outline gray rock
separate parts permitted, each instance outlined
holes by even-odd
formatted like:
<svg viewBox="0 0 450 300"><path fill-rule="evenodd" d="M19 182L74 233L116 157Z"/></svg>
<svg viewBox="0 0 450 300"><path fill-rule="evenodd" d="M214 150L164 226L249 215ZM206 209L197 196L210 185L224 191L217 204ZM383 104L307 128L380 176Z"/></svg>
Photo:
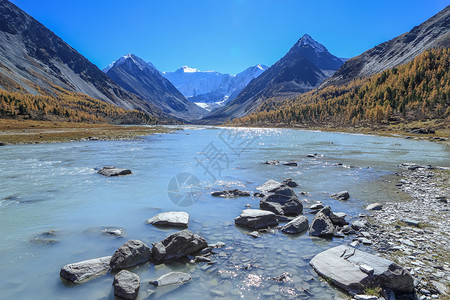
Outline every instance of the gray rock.
<svg viewBox="0 0 450 300"><path fill-rule="evenodd" d="M319 201L315 203L310 206L310 209L315 210L321 209L325 207L323 206L322 202Z"/></svg>
<svg viewBox="0 0 450 300"><path fill-rule="evenodd" d="M301 202L295 197L290 196L282 194L275 194L264 197L261 201L259 205L260 209L270 211L276 214L281 215L289 215L296 216L301 214L303 210L303 206ZM284 193L287 191L283 189L282 192Z"/></svg>
<svg viewBox="0 0 450 300"><path fill-rule="evenodd" d="M116 250L111 259L110 264L112 270L116 270L128 268L137 265L144 263L150 260L151 256L151 252L149 247L141 241L137 240L129 240L124 244Z"/></svg>
<svg viewBox="0 0 450 300"><path fill-rule="evenodd" d="M312 222L309 229L309 235L311 236L328 237L333 236L334 232L335 232L335 228L330 219L324 212L320 211L315 216L315 217Z"/></svg>
<svg viewBox="0 0 450 300"><path fill-rule="evenodd" d="M278 225L277 216L272 212L263 210L251 209L247 209L242 211L241 215L235 218L235 223L236 225L253 229L259 229Z"/></svg>
<svg viewBox="0 0 450 300"><path fill-rule="evenodd" d="M285 185L283 185L283 184L274 180L269 180L255 189L264 193L272 193L276 190Z"/></svg>
<svg viewBox="0 0 450 300"><path fill-rule="evenodd" d="M60 276L65 279L72 282L77 283L81 283L100 275L106 274L109 269L110 265L111 256L104 256L106 257L97 258L83 261L66 265L60 269Z"/></svg>
<svg viewBox="0 0 450 300"><path fill-rule="evenodd" d="M254 238L256 238L260 237L260 233L257 231L253 231L249 233L248 234L248 235Z"/></svg>
<svg viewBox="0 0 450 300"><path fill-rule="evenodd" d="M169 236L163 240L159 242L153 244L152 252L153 261L156 263L162 263L164 262L178 259L197 252L209 246L206 241L206 240L198 235L193 233L187 229L175 233Z"/></svg>
<svg viewBox="0 0 450 300"><path fill-rule="evenodd" d="M136 299L139 291L140 285L140 280L139 276L133 273L126 270L123 270L115 275L113 283L114 289L114 295L121 298L126 299Z"/></svg>
<svg viewBox="0 0 450 300"><path fill-rule="evenodd" d="M348 214L346 214L342 212L335 212L337 213L331 212L329 216L330 220L332 221L333 225L340 226L348 225L349 224L345 219L347 215Z"/></svg>
<svg viewBox="0 0 450 300"><path fill-rule="evenodd" d="M2 146L6 146L7 144L3 142L0 142L0 148Z"/></svg>
<svg viewBox="0 0 450 300"><path fill-rule="evenodd" d="M337 286L351 293L362 293L366 287L375 285L391 289L395 292L406 293L411 293L414 289L414 281L410 274L404 269L393 262L383 258L343 245L326 250L316 255L310 262L311 265L319 275L329 279ZM373 274L367 274L360 269L360 265L366 265L365 268L369 267L373 269Z"/></svg>
<svg viewBox="0 0 450 300"><path fill-rule="evenodd" d="M369 226L369 224L367 220L360 219L362 220L358 220L352 223L351 226L353 229L358 231L364 228Z"/></svg>
<svg viewBox="0 0 450 300"><path fill-rule="evenodd" d="M222 242L216 242L218 243L208 245L208 247L215 248L221 248L225 246L226 244Z"/></svg>
<svg viewBox="0 0 450 300"><path fill-rule="evenodd" d="M286 186L282 186L277 189L274 190L274 194L279 195L287 196L289 197L293 197L297 198L297 196L293 190L290 187Z"/></svg>
<svg viewBox="0 0 450 300"><path fill-rule="evenodd" d="M281 230L284 233L289 234L293 234L300 233L304 231L308 228L308 219L304 216L299 216L282 227Z"/></svg>
<svg viewBox="0 0 450 300"><path fill-rule="evenodd" d="M283 162L282 165L289 166L297 166L299 165L295 162Z"/></svg>
<svg viewBox="0 0 450 300"><path fill-rule="evenodd" d="M163 226L186 227L187 227L189 222L189 214L185 212L178 212L173 211L169 212L166 212L158 214L150 219L147 220L147 223L154 225Z"/></svg>
<svg viewBox="0 0 450 300"><path fill-rule="evenodd" d="M229 198L246 197L250 196L250 193L246 191L241 191L237 189L233 189L231 190L217 191L210 194L215 197Z"/></svg>
<svg viewBox="0 0 450 300"><path fill-rule="evenodd" d="M264 163L264 164L271 165L278 165L281 163L277 160L270 160L265 162Z"/></svg>
<svg viewBox="0 0 450 300"><path fill-rule="evenodd" d="M118 237L123 237L123 230L119 228L116 229L112 228L106 228L102 230L102 233L106 235L112 235Z"/></svg>
<svg viewBox="0 0 450 300"><path fill-rule="evenodd" d="M298 185L297 183L290 178L285 178L287 179L283 180L282 184L286 185L287 186L292 188L293 187L297 187Z"/></svg>
<svg viewBox="0 0 450 300"><path fill-rule="evenodd" d="M403 220L400 220L408 225L416 227L419 227L420 225L420 221L409 219L401 219Z"/></svg>
<svg viewBox="0 0 450 300"><path fill-rule="evenodd" d="M346 191L341 191L341 192L334 194L330 195L332 196L329 196L337 200L348 200L350 197L349 193Z"/></svg>
<svg viewBox="0 0 450 300"><path fill-rule="evenodd" d="M132 172L132 171L128 169L122 169L106 166L108 167L104 167L96 173L109 177L116 176L128 175L133 173Z"/></svg>
<svg viewBox="0 0 450 300"><path fill-rule="evenodd" d="M170 272L170 273L163 275L157 279L149 282L151 284L158 287L170 285L175 284L182 284L187 282L191 280L191 275L186 273L178 272Z"/></svg>
<svg viewBox="0 0 450 300"><path fill-rule="evenodd" d="M366 208L366 210L381 210L383 206L382 204L378 203L371 203L373 204L369 204Z"/></svg>

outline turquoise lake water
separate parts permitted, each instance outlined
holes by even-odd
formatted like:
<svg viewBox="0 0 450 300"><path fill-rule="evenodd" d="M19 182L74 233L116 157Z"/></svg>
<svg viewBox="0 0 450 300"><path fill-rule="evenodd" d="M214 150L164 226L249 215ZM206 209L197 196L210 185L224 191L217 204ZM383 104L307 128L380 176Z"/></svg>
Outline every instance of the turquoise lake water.
<svg viewBox="0 0 450 300"><path fill-rule="evenodd" d="M209 195L212 191L233 188L254 192L256 187L270 179L281 181L290 177L300 185L293 190L309 192L309 196L298 196L311 202L319 200L336 212L343 211L354 220L368 203L406 200L407 196L397 191L390 175L399 170L396 165L405 161L449 167L449 151L444 145L431 142L374 136L281 129L233 129L188 127L170 134L148 136L134 141L106 141L0 146L0 267L0 299L114 299L111 273L80 285L64 285L59 276L59 269L66 264L111 254L128 239L140 239L149 245L166 237L177 230L157 228L144 222L161 211L187 211L190 215L189 229L205 237L209 243L224 242L227 247L217 250L213 257L214 265L181 263L155 266L150 263L131 269L141 277L140 299L209 299L224 296L231 299L279 298L332 299L341 294L317 276L308 264L312 256L330 247L351 242L351 238L327 240L309 237L307 233L289 237L279 232L264 234L256 240L245 234L249 231L234 226L234 220L249 203L253 209L258 207L259 199L252 197L232 199L213 198ZM180 287L155 288L147 282L173 270L192 273L192 281ZM133 175L108 179L96 173L99 168L110 165L132 169ZM100 232L105 227L122 228L125 233L123 238L107 236ZM331 199L328 195L347 189L352 197L346 203ZM187 173L194 185L181 186L177 191L175 177L181 178ZM54 230L54 243L39 242L40 233ZM296 162L298 166L273 166L262 164L268 160ZM289 283L279 283L270 279L285 272L291 274ZM321 158L306 158L309 153L323 154ZM306 214L310 222L314 215Z"/></svg>

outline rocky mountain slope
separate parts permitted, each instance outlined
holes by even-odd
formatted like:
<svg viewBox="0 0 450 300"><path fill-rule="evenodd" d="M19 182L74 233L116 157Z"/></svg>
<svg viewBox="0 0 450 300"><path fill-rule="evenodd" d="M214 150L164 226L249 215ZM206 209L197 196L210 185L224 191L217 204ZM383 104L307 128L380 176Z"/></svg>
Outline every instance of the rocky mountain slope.
<svg viewBox="0 0 450 300"><path fill-rule="evenodd" d="M36 20L7 0L0 0L0 88L16 91L27 92L33 94L43 94L56 96L59 87L70 92L77 92L85 94L96 99L128 109L137 108L152 115L163 115L163 113L152 104L126 91L115 83L92 63L67 44L60 38Z"/></svg>
<svg viewBox="0 0 450 300"><path fill-rule="evenodd" d="M138 95L144 99L150 102L159 108L164 112L174 117L187 121L198 119L205 115L206 111L188 100L165 78L160 73L153 65L132 54L129 54L122 57L107 67L104 71L111 79L123 88L128 91Z"/></svg>
<svg viewBox="0 0 450 300"><path fill-rule="evenodd" d="M450 5L446 8L420 25L415 27L410 31L395 38L379 45L349 60L328 80L323 85L341 85L358 78L369 76L406 63L410 61L427 49L435 47L450 47Z"/></svg>
<svg viewBox="0 0 450 300"><path fill-rule="evenodd" d="M252 112L268 98L277 98L282 99L307 92L318 86L327 78L331 75L344 63L345 59L339 58L330 54L324 46L315 41L308 35L304 35L289 51L285 56L278 61L261 75L249 83L236 98L224 107L214 111L202 120L204 123L219 123L233 118L240 117Z"/></svg>
<svg viewBox="0 0 450 300"><path fill-rule="evenodd" d="M213 71L203 71L185 66L173 72L163 72L163 75L190 101L196 103L200 106L209 108L218 107L225 105L229 101L233 100L251 80L262 74L269 67L262 65L257 65L248 68L242 72L236 75L225 74Z"/></svg>

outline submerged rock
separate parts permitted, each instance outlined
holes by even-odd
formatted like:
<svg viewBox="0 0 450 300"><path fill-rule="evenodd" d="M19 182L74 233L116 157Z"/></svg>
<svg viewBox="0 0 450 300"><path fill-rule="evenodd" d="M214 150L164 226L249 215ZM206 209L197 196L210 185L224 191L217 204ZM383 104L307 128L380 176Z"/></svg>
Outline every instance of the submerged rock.
<svg viewBox="0 0 450 300"><path fill-rule="evenodd" d="M114 295L121 298L126 299L136 299L139 291L140 285L140 280L139 276L133 273L126 270L123 270L115 275L113 283L114 289Z"/></svg>
<svg viewBox="0 0 450 300"><path fill-rule="evenodd" d="M278 225L278 220L276 215L272 212L263 210L251 209L247 209L242 211L241 215L235 218L235 223L236 225L253 229L259 229Z"/></svg>
<svg viewBox="0 0 450 300"><path fill-rule="evenodd" d="M284 233L289 234L293 234L300 233L304 231L308 228L308 219L304 216L299 216L282 227L281 230Z"/></svg>
<svg viewBox="0 0 450 300"><path fill-rule="evenodd" d="M319 275L329 279L337 286L351 293L362 293L368 287L377 286L390 289L396 292L409 293L414 291L414 281L410 274L404 269L393 262L383 258L361 251L349 246L342 245L327 250L318 254L311 260L310 264Z"/></svg>
<svg viewBox="0 0 450 300"><path fill-rule="evenodd" d="M329 196L337 200L347 200L351 197L350 196L348 191L341 191L341 192L334 194L330 195L332 196Z"/></svg>
<svg viewBox="0 0 450 300"><path fill-rule="evenodd" d="M106 235L110 235L118 237L123 237L123 230L119 228L104 228L102 231L102 233Z"/></svg>
<svg viewBox="0 0 450 300"><path fill-rule="evenodd" d="M151 256L151 252L149 247L141 241L137 240L129 240L124 244L120 247L116 251L111 258L110 265L113 270L123 269L127 268L144 263L150 260Z"/></svg>
<svg viewBox="0 0 450 300"><path fill-rule="evenodd" d="M191 280L191 275L186 273L178 272L170 272L170 273L163 275L157 279L153 281L148 282L157 287L170 285L175 284L182 284L187 282Z"/></svg>
<svg viewBox="0 0 450 300"><path fill-rule="evenodd" d="M107 166L105 167L104 167L96 173L109 177L116 176L120 176L132 174L132 171L128 169L121 169L113 167Z"/></svg>
<svg viewBox="0 0 450 300"><path fill-rule="evenodd" d="M189 214L185 212L178 212L173 211L169 212L166 212L158 214L155 216L147 220L147 223L154 225L165 226L183 227L187 227L189 222Z"/></svg>
<svg viewBox="0 0 450 300"><path fill-rule="evenodd" d="M246 191L241 191L237 189L233 189L231 190L217 191L212 193L211 195L215 197L232 198L242 197L246 197L250 196L250 193Z"/></svg>
<svg viewBox="0 0 450 300"><path fill-rule="evenodd" d="M66 265L60 269L60 276L65 279L72 282L77 283L81 283L100 275L106 273L109 269L110 265L111 256L104 256L106 257L97 258L83 261Z"/></svg>
<svg viewBox="0 0 450 300"><path fill-rule="evenodd" d="M175 233L169 236L160 242L154 243L151 251L154 263L161 263L167 261L178 259L197 252L209 246L206 241L206 240L198 235L193 233L187 229Z"/></svg>

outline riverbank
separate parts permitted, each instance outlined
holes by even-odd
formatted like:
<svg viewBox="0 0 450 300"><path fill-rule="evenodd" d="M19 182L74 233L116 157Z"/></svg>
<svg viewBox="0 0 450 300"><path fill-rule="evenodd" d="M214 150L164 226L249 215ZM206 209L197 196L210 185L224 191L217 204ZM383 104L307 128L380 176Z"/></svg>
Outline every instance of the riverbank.
<svg viewBox="0 0 450 300"><path fill-rule="evenodd" d="M450 299L450 259L449 246L450 224L450 211L448 202L450 175L450 170L445 168L426 166L420 166L412 164L404 164L400 166L403 170L395 175L399 176L397 182L390 182L397 186L400 193L408 193L411 197L411 201L401 202L388 202L384 204L381 210L373 211L370 220L372 224L369 231L375 249L388 259L392 260L405 267L415 279L416 290L422 299Z"/></svg>
<svg viewBox="0 0 450 300"><path fill-rule="evenodd" d="M413 122L406 124L401 123L399 124L362 126L356 126L352 127L346 126L320 126L296 124L284 124L286 123L257 125L253 124L228 124L225 126L234 127L265 128L276 128L297 129L328 132L337 132L374 135L393 137L401 137L409 139L426 140L443 143L449 146L450 142L450 127L447 121L439 122L432 120L431 121L417 122ZM420 129L431 130L429 133L421 133Z"/></svg>
<svg viewBox="0 0 450 300"><path fill-rule="evenodd" d="M127 126L104 124L94 124L84 123L62 122L39 121L27 120L20 120L0 119L0 143L7 144L28 144L43 143L64 142L88 140L129 140L144 135L159 134L171 132L173 129L166 128L158 126Z"/></svg>

